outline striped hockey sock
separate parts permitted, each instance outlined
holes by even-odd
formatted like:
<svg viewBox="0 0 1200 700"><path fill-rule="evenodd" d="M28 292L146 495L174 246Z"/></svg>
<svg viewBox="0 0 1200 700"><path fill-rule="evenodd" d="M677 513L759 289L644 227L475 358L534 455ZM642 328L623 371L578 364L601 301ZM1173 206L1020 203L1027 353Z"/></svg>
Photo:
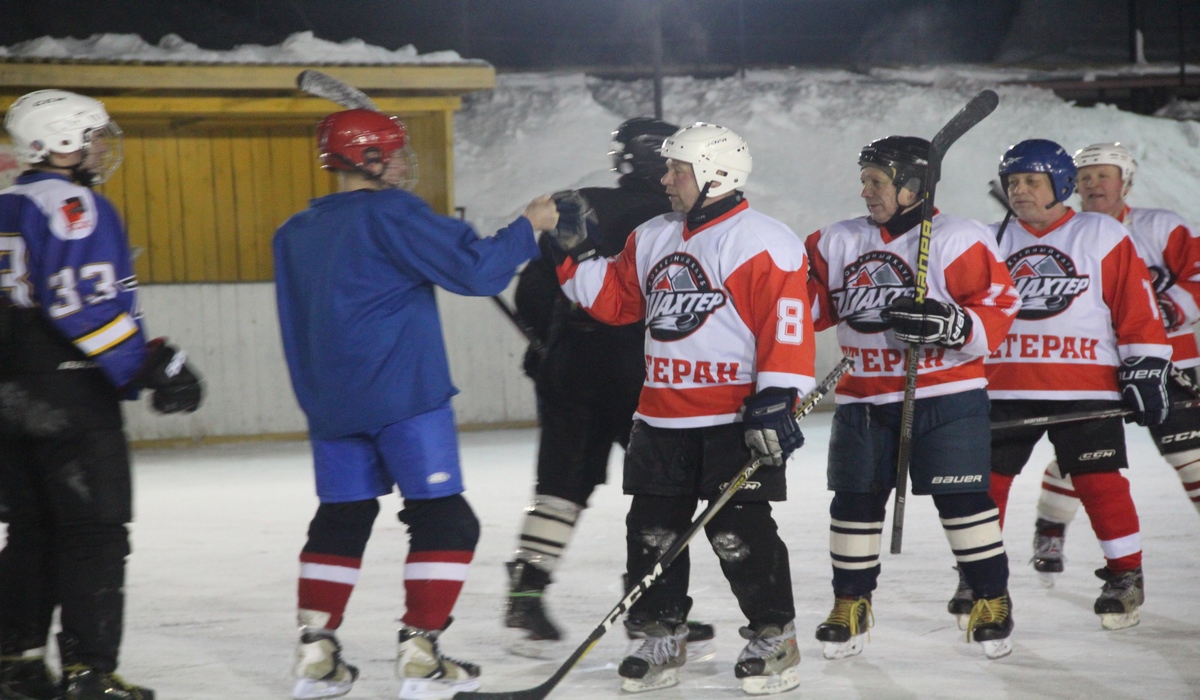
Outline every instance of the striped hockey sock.
<svg viewBox="0 0 1200 700"><path fill-rule="evenodd" d="M329 618L323 626L331 631L340 626L347 603L359 576L362 559L303 551L300 556L301 568L298 589L298 606L301 610L318 611L328 614Z"/></svg>
<svg viewBox="0 0 1200 700"><path fill-rule="evenodd" d="M405 568L406 612L402 620L406 625L432 631L444 629L467 576L473 552L456 550L435 550L431 551L409 551Z"/></svg>
<svg viewBox="0 0 1200 700"><path fill-rule="evenodd" d="M1120 572L1136 568L1142 564L1139 519L1130 492L1129 483L1124 476L1115 471L1073 475L1073 480L1075 488L1102 548L1110 571Z"/></svg>

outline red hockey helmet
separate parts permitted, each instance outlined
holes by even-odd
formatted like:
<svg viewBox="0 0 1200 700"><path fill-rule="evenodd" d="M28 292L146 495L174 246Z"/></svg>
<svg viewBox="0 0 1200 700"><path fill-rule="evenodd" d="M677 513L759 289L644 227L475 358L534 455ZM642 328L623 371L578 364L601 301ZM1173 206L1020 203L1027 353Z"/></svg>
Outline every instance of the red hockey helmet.
<svg viewBox="0 0 1200 700"><path fill-rule="evenodd" d="M375 111L360 109L352 109L331 114L320 122L317 128L317 136L319 157L323 168L338 171L356 171L371 163L387 164L395 152L405 148L407 143L406 129L398 119Z"/></svg>

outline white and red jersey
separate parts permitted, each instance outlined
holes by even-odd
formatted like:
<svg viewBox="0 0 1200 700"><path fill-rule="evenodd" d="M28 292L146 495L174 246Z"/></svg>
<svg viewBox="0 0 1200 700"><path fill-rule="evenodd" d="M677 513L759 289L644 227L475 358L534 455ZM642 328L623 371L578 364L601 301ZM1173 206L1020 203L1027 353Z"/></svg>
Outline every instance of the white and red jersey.
<svg viewBox="0 0 1200 700"><path fill-rule="evenodd" d="M990 397L996 399L1078 400L1083 399L1120 400L1116 369L1122 360L1134 356L1172 357L1148 270L1127 231L1110 215L1068 211L1046 231L1034 232L1014 218L1003 232L999 246L1022 299L1022 306L1003 344L986 359Z"/></svg>
<svg viewBox="0 0 1200 700"><path fill-rule="evenodd" d="M806 291L807 259L801 241L786 225L754 210L744 201L695 230L687 229L683 215L674 213L656 217L636 228L619 255L607 259L597 258L578 264L568 258L557 270L564 293L598 320L614 325L646 319L646 378L635 417L657 427L692 428L737 422L744 398L765 387L796 387L802 395L815 388L813 332Z"/></svg>
<svg viewBox="0 0 1200 700"><path fill-rule="evenodd" d="M1176 328L1167 330L1168 339L1173 348L1172 362L1179 367L1186 368L1200 365L1200 354L1192 326L1200 317L1200 231L1193 230L1182 217L1170 210L1126 207L1120 219L1130 233L1137 249L1149 269L1152 283L1159 296L1168 298L1181 316Z"/></svg>
<svg viewBox="0 0 1200 700"><path fill-rule="evenodd" d="M879 316L897 297L914 295L919 241L919 225L896 237L864 216L832 224L809 235L806 244L811 266L809 286L815 327L819 330L835 326L843 354L856 360L855 370L838 383L837 403L891 403L903 400L906 370L905 355L908 344L896 338ZM986 387L983 359L1003 339L1021 302L986 227L978 221L936 213L932 221L927 278L927 298L953 303L965 309L973 321L971 337L959 350L929 345L919 347L917 399Z"/></svg>

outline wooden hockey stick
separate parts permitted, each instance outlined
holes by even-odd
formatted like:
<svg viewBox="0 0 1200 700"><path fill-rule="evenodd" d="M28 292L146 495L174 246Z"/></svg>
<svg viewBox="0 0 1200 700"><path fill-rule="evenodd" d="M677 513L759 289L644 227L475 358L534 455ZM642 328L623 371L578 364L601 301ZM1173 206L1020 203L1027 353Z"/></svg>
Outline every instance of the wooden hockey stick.
<svg viewBox="0 0 1200 700"><path fill-rule="evenodd" d="M455 693L453 700L543 700L595 645L627 610L655 583L689 543L748 480L760 466L759 459L752 459L675 542L663 553L590 634L560 666L548 680L533 688L502 692L469 691ZM807 394L794 413L798 421L811 412L825 395L832 391L841 377L852 369L854 362L851 358L843 358L812 392Z"/></svg>
<svg viewBox="0 0 1200 700"><path fill-rule="evenodd" d="M1126 408L1113 408L1046 416L1042 416L994 422L991 426L991 431L1004 430L1025 427L1039 427L1074 422L1078 422L1111 418L1122 418L1133 415L1136 411ZM1170 411L1200 407L1200 399L1195 399L1177 402L1170 404Z"/></svg>
<svg viewBox="0 0 1200 700"><path fill-rule="evenodd" d="M941 176L941 163L946 152L959 138L994 111L998 103L999 97L993 90L983 90L973 97L933 138L930 145L922 209L922 221L918 247L914 299L917 305L923 305L927 288L928 261L936 185ZM901 552L909 466L911 458L912 440L920 343L909 343L906 355L905 389L902 409L890 552L895 555Z"/></svg>

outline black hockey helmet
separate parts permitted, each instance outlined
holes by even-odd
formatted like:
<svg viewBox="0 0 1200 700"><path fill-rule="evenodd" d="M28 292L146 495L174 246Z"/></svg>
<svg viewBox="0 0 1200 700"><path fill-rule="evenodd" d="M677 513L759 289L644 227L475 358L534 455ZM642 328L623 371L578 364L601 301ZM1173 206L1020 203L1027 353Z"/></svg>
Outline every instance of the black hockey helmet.
<svg viewBox="0 0 1200 700"><path fill-rule="evenodd" d="M893 135L873 141L862 148L859 159L859 167L871 166L879 168L890 175L897 188L904 187L921 197L928 164L930 141L919 137Z"/></svg>
<svg viewBox="0 0 1200 700"><path fill-rule="evenodd" d="M624 121L612 134L612 143L609 155L612 159L613 169L618 173L657 183L666 173L666 159L660 154L663 142L679 130L678 126L661 120L649 117L637 117Z"/></svg>

